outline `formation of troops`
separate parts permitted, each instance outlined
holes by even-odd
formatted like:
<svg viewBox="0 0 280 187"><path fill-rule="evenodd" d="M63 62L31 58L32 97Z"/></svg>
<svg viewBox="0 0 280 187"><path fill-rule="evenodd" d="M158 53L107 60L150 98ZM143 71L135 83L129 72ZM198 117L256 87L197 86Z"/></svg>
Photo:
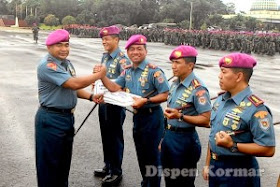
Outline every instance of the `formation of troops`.
<svg viewBox="0 0 280 187"><path fill-rule="evenodd" d="M188 45L205 49L220 50L234 52L232 51L237 51L249 54L254 53L256 54L273 56L278 53L280 54L280 33L260 33L246 32L224 31L209 31L195 30L171 29L166 28L164 29L146 29L129 28L120 30L120 40L128 40L132 35L137 34L141 34L147 37L147 42L161 42L167 45L177 46L182 44L183 45ZM67 30L72 34L74 34L80 37L97 38L99 37L99 32L101 28L96 27L92 26L83 26L74 24L76 25L69 25L63 28Z"/></svg>

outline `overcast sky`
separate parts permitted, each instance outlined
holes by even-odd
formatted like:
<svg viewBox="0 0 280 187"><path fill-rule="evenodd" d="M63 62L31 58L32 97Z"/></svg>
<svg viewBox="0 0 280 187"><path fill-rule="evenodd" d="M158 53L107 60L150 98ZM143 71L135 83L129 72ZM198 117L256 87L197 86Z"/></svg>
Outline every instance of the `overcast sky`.
<svg viewBox="0 0 280 187"><path fill-rule="evenodd" d="M249 11L251 7L252 3L255 0L222 0L224 3L233 2L235 3L235 6L237 10L237 12L242 11ZM278 4L279 6L280 4L280 0L276 0L276 1Z"/></svg>

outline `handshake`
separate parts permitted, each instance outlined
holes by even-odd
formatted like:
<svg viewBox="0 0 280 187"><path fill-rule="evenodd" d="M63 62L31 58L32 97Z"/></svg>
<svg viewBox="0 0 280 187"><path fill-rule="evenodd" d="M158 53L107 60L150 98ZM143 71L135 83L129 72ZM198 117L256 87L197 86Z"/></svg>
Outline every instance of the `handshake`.
<svg viewBox="0 0 280 187"><path fill-rule="evenodd" d="M103 65L95 65L93 69L93 74L96 74L100 80L101 79L104 78L106 75L106 71L107 71L105 66Z"/></svg>

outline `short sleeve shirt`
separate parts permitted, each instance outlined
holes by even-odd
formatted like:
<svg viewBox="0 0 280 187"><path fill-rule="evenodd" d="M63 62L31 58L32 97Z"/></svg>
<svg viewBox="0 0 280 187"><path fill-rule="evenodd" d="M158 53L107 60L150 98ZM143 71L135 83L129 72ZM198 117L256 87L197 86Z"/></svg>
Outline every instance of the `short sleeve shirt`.
<svg viewBox="0 0 280 187"><path fill-rule="evenodd" d="M153 67L146 59L140 63L139 66L135 68L133 67L127 69L117 78L115 82L128 92L131 93L138 95L142 97L151 97L164 92L169 91L169 87L168 82L163 72L160 68L156 67ZM146 107L151 107L159 105L159 103L152 103L150 104L144 105L144 109Z"/></svg>
<svg viewBox="0 0 280 187"><path fill-rule="evenodd" d="M172 84L167 102L167 106L171 108L175 108L179 110L185 115L195 116L208 111L211 111L211 106L210 97L207 89L204 83L192 72L189 76L185 78L185 80L180 83L178 78L173 84ZM167 123L173 126L185 128L190 127L195 127L195 126L191 124L184 121L180 121L177 119L168 119Z"/></svg>
<svg viewBox="0 0 280 187"><path fill-rule="evenodd" d="M115 51L110 54L109 53L105 53L103 54L101 62L106 66L107 70L106 76L110 79L115 79L121 74L124 69L124 67L130 64L131 64L129 60L125 55L118 47Z"/></svg>
<svg viewBox="0 0 280 187"><path fill-rule="evenodd" d="M228 133L234 132L235 134L231 136L234 142L241 143L255 143L262 146L275 146L275 138L272 115L268 107L264 105L262 101L253 94L249 86L248 87L236 95L230 98L230 93L226 92L226 93L218 97L216 101L213 105L211 115L211 130L209 138L210 144L210 149L219 155L245 155L242 153L232 153L230 150L216 145L214 138L216 133L220 131L224 131Z"/></svg>
<svg viewBox="0 0 280 187"><path fill-rule="evenodd" d="M63 88L63 83L76 74L73 66L69 60L60 61L52 56L53 55L48 54L41 60L37 68L38 87L39 101L40 105L48 107L53 107L61 109L71 109L75 107L77 102L77 95L76 91L67 88Z"/></svg>

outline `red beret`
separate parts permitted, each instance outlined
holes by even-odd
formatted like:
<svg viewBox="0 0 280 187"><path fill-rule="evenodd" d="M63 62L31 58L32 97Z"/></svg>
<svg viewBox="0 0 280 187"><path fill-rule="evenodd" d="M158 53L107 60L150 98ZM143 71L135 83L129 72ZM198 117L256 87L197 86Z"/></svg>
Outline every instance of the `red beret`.
<svg viewBox="0 0 280 187"><path fill-rule="evenodd" d="M49 46L62 42L69 42L70 37L69 32L63 29L58 29L58 30L51 32L48 36L46 40L46 45Z"/></svg>
<svg viewBox="0 0 280 187"><path fill-rule="evenodd" d="M232 68L253 68L257 63L255 59L251 56L247 54L241 53L232 53L223 57L222 58L219 62L219 66L221 67Z"/></svg>
<svg viewBox="0 0 280 187"><path fill-rule="evenodd" d="M143 35L138 34L136 35L132 35L128 40L125 46L125 49L127 49L132 45L145 45L147 40L147 38Z"/></svg>
<svg viewBox="0 0 280 187"><path fill-rule="evenodd" d="M108 26L110 27L105 27L100 30L99 35L102 39L103 36L112 35L118 35L120 31L120 29L118 27L114 26Z"/></svg>
<svg viewBox="0 0 280 187"><path fill-rule="evenodd" d="M194 47L190 46L182 45L177 47L176 47L172 52L169 58L170 60L175 59L177 59L187 57L196 57L198 55L197 51Z"/></svg>

